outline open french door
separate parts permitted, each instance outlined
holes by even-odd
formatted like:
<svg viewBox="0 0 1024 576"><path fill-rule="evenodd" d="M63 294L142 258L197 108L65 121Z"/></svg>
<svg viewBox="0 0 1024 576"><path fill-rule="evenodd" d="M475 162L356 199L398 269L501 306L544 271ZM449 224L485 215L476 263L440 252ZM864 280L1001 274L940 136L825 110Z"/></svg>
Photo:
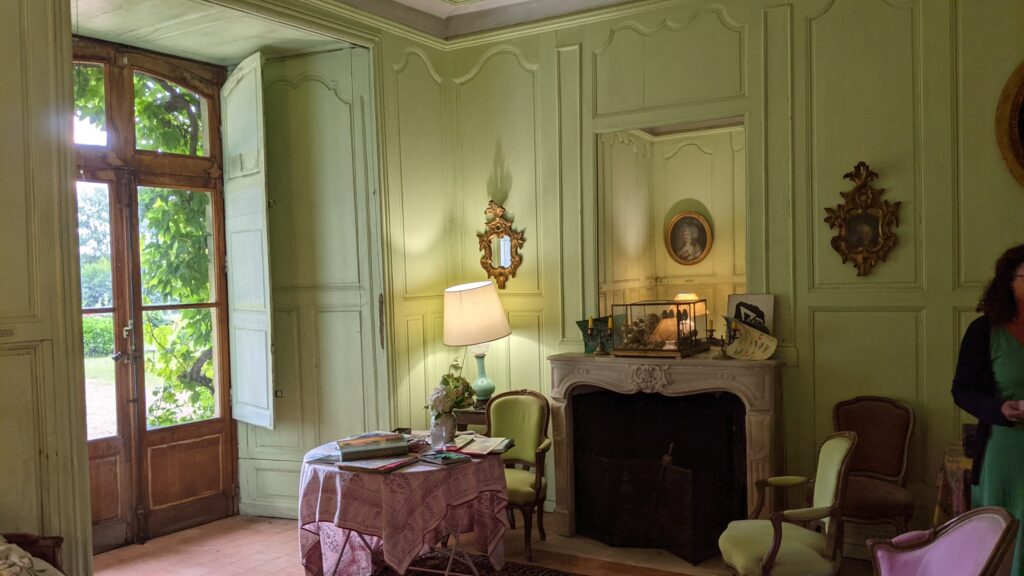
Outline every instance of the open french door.
<svg viewBox="0 0 1024 576"><path fill-rule="evenodd" d="M76 39L74 73L78 167L77 187L91 492L95 551L100 551L207 522L233 513L236 507L235 443L228 388L226 284L219 127L219 88L225 75L222 69L98 42Z"/></svg>

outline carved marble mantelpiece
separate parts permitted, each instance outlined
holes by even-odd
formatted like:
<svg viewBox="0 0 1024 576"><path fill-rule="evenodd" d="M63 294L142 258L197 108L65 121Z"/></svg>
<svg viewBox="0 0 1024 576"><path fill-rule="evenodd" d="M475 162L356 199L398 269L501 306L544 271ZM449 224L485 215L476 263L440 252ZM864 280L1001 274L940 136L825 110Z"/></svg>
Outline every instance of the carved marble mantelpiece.
<svg viewBox="0 0 1024 576"><path fill-rule="evenodd" d="M754 508L756 496L755 480L777 474L780 469L782 458L781 362L773 360L759 361L715 360L707 353L683 359L663 358L630 358L569 353L551 356L553 424L556 496L554 515L556 531L563 535L575 534L572 400L574 396L603 389L626 394L641 392L662 394L666 396L681 396L705 392L724 391L736 395L746 407L746 455L748 512Z"/></svg>

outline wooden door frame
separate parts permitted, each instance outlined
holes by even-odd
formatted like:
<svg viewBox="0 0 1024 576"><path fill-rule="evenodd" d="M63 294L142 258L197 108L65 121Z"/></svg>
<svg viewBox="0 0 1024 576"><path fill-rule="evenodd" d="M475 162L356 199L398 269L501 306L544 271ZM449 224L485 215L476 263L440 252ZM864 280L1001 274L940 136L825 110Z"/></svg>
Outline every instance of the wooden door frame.
<svg viewBox="0 0 1024 576"><path fill-rule="evenodd" d="M80 177L95 175L112 186L111 229L117 245L112 248L112 262L117 261L116 298L117 326L126 326L129 320L135 328L129 337L119 332L116 338L118 350L128 354L130 362L118 364L118 382L128 382L117 390L120 451L130 468L121 504L133 508L121 512L128 515L126 541L145 541L153 531L154 523L160 525L157 535L195 524L197 518L233 515L237 510L238 481L236 429L231 418L226 306L227 287L222 188L219 91L227 72L222 68L91 39L74 38L73 60L101 64L105 69L106 118L110 137L106 146L75 146ZM183 304L180 308L199 307L210 309L213 319L218 414L212 419L148 430L145 391L145 360L143 354L143 317L146 306L142 303L139 234L138 193L139 187L174 187L209 194L211 205L211 231L216 242L212 248L211 292L209 302L201 306ZM136 150L132 90L136 70L155 75L192 90L206 100L207 109L203 157ZM173 505L155 506L152 495L151 449L161 445L160 439L169 439L168 446L185 442L198 435L199 439L217 436L219 491L200 498L185 498L185 511L157 512ZM154 514L169 521L165 525L153 519Z"/></svg>

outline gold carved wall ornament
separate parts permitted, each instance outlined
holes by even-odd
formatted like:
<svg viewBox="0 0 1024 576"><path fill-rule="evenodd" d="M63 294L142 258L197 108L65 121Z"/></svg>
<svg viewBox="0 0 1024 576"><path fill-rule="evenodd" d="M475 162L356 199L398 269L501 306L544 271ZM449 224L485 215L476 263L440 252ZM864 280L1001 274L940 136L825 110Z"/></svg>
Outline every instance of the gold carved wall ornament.
<svg viewBox="0 0 1024 576"><path fill-rule="evenodd" d="M831 245L840 254L843 263L852 260L857 270L857 276L867 276L880 259L883 263L898 240L893 228L898 227L900 202L891 203L880 198L885 189L877 189L869 184L879 176L864 161L857 163L852 172L845 173L843 178L852 181L855 185L851 190L840 193L845 201L834 208L825 208L827 216L824 220L832 228L837 228L837 235L831 239Z"/></svg>
<svg viewBox="0 0 1024 576"><path fill-rule="evenodd" d="M1024 186L1024 61L1022 61L1008 79L1004 87L997 105L995 128L997 143L1004 160L1009 170L1018 183Z"/></svg>
<svg viewBox="0 0 1024 576"><path fill-rule="evenodd" d="M505 209L491 199L484 211L485 217L485 231L477 234L479 242L479 247L483 254L480 260L481 265L488 275L494 279L499 289L504 289L509 278L514 277L522 261L520 250L525 242L524 231L513 229L511 220L505 218Z"/></svg>

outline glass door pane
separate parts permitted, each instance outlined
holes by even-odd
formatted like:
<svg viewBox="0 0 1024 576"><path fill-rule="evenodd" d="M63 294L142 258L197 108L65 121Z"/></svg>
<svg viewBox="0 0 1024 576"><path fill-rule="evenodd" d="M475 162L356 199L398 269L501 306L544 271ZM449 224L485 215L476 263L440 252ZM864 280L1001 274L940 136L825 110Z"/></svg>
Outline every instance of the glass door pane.
<svg viewBox="0 0 1024 576"><path fill-rule="evenodd" d="M212 299L214 282L212 208L210 194L200 191L139 186L137 190L138 196L139 247L147 430L219 417L216 370L214 303Z"/></svg>
<svg viewBox="0 0 1024 576"><path fill-rule="evenodd" d="M105 65L93 63L76 62L73 69L74 99L75 103L74 124L74 143L79 144L106 146L107 142L106 121L106 102Z"/></svg>
<svg viewBox="0 0 1024 576"><path fill-rule="evenodd" d="M215 418L219 416L215 349L213 341L215 327L212 310L208 308L191 308L187 309L146 311L143 315L143 327L147 429L152 429Z"/></svg>
<svg viewBox="0 0 1024 576"><path fill-rule="evenodd" d="M110 193L108 183L80 182L76 183L78 210L83 343L86 391L87 438L91 440L118 435L116 376L115 362L111 359L115 351L114 300L112 285Z"/></svg>

